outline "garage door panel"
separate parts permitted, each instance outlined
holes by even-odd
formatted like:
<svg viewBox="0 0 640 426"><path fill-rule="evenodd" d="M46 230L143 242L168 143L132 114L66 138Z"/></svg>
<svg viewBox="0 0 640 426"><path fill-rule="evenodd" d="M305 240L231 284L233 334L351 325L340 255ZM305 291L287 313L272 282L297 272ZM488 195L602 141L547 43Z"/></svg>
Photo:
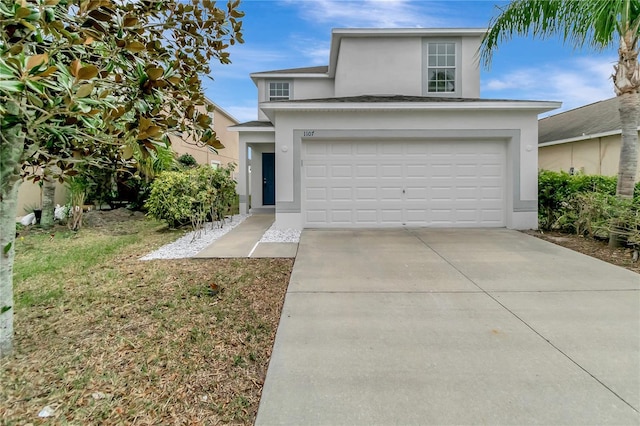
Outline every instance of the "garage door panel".
<svg viewBox="0 0 640 426"><path fill-rule="evenodd" d="M384 164L380 166L380 177L384 179L385 178L403 178L403 164Z"/></svg>
<svg viewBox="0 0 640 426"><path fill-rule="evenodd" d="M351 187L333 187L335 188L331 188L331 199L334 200L340 201L341 200L351 201L353 198L353 191Z"/></svg>
<svg viewBox="0 0 640 426"><path fill-rule="evenodd" d="M402 222L402 210L398 208L396 209L381 209L380 222L383 224L397 224Z"/></svg>
<svg viewBox="0 0 640 426"><path fill-rule="evenodd" d="M359 209L355 211L356 218L356 222L362 224L368 224L373 225L377 224L378 220L378 213L377 209Z"/></svg>
<svg viewBox="0 0 640 426"><path fill-rule="evenodd" d="M353 147L351 143L334 142L336 143L331 143L329 151L331 156L344 156L351 157L353 152Z"/></svg>
<svg viewBox="0 0 640 426"><path fill-rule="evenodd" d="M341 164L337 165L332 165L330 171L330 176L333 178L352 177L353 175L352 171L353 167L351 164Z"/></svg>
<svg viewBox="0 0 640 426"><path fill-rule="evenodd" d="M362 165L356 165L355 170L355 178L368 178L372 177L377 178L378 174L378 166L374 164L373 165L369 164Z"/></svg>
<svg viewBox="0 0 640 426"><path fill-rule="evenodd" d="M327 188L322 187L320 188L307 188L307 191L305 191L305 201L315 201L326 202L328 201L327 194Z"/></svg>
<svg viewBox="0 0 640 426"><path fill-rule="evenodd" d="M506 145L500 142L482 141L448 141L330 142L315 141L303 143L302 157L303 161L303 218L306 227L404 226L504 226L505 214Z"/></svg>
<svg viewBox="0 0 640 426"><path fill-rule="evenodd" d="M379 194L379 200L384 202L389 201L399 202L403 199L402 188L401 186L383 186L385 187L380 187L378 192Z"/></svg>

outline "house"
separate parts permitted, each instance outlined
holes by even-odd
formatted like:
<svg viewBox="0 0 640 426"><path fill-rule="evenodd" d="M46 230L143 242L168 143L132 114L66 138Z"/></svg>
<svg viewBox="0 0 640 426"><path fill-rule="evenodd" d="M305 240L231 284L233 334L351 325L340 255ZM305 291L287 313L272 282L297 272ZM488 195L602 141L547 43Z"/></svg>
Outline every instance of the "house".
<svg viewBox="0 0 640 426"><path fill-rule="evenodd" d="M198 164L207 164L213 167L225 166L232 163L237 166L239 159L239 140L238 133L229 130L229 127L240 123L232 115L216 104L213 101L206 99L214 107L214 111L209 113L212 120L212 125L218 139L218 141L213 147L198 145L188 138L177 135L170 135L171 145L174 152L179 156L185 154L189 154L193 156Z"/></svg>
<svg viewBox="0 0 640 426"><path fill-rule="evenodd" d="M618 107L618 99L614 97L544 118L539 121L538 136L538 146L539 168L552 171L581 172L587 174L595 174L609 176L617 176L618 171L621 141L621 125ZM640 166L637 173L640 180Z"/></svg>
<svg viewBox="0 0 640 426"><path fill-rule="evenodd" d="M213 123L213 127L219 141L212 150L209 146L200 146L188 138L181 135L170 135L171 145L177 156L188 153L194 157L198 164L207 164L213 167L224 166L233 163L237 165L239 161L238 152L239 143L237 132L229 131L228 128L239 123L234 117L215 103L207 99L210 104L214 106L214 111L210 113ZM20 186L18 194L17 215L21 216L28 213L35 207L41 206L41 188L37 182L25 181ZM68 201L68 193L65 184L56 184L55 204L65 205ZM200 110L205 111L204 106Z"/></svg>
<svg viewBox="0 0 640 426"><path fill-rule="evenodd" d="M480 99L480 74L477 54L485 29L333 29L328 66L278 70L250 74L258 90L258 120L232 126L240 136L238 187L242 212L275 209L275 228L289 228L438 226L443 227L503 227L523 229L537 228L537 115L561 106L556 102Z"/></svg>

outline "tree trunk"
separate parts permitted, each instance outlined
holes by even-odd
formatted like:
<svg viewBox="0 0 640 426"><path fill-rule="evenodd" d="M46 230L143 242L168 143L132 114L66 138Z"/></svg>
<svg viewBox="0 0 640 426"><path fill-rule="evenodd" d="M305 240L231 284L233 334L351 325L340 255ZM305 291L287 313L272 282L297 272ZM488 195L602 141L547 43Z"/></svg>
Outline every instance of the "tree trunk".
<svg viewBox="0 0 640 426"><path fill-rule="evenodd" d="M54 213L55 207L54 203L55 199L55 192L56 184L52 177L48 175L45 169L42 191L42 214L40 224L42 228L47 229L53 227L54 221Z"/></svg>
<svg viewBox="0 0 640 426"><path fill-rule="evenodd" d="M21 182L19 171L19 162L23 146L19 143L8 143L0 148L0 255L0 358L10 355L13 349L13 315L14 311L13 296L13 266L15 251L15 238L18 188Z"/></svg>
<svg viewBox="0 0 640 426"><path fill-rule="evenodd" d="M636 28L626 30L620 40L618 64L614 67L615 72L613 76L614 85L619 104L618 108L621 122L621 146L618 177L616 192L617 197L629 199L633 197L638 161L638 114L640 110L638 99L638 89L640 85L640 78L638 58ZM609 246L616 247L620 245L620 229L613 229L610 235Z"/></svg>
<svg viewBox="0 0 640 426"><path fill-rule="evenodd" d="M638 163L638 116L640 109L637 92L620 94L619 98L619 107L622 129L621 146L617 187L616 192L617 196L623 198L632 198L634 193L634 189Z"/></svg>

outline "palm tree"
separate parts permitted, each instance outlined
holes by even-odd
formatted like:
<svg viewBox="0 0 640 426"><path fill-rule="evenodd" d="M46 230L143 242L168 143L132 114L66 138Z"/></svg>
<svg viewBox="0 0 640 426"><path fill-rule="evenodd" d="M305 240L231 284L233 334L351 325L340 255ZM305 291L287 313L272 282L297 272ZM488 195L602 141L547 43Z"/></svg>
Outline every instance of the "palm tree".
<svg viewBox="0 0 640 426"><path fill-rule="evenodd" d="M490 64L492 55L497 48L499 43L510 40L514 35L530 35L543 38L554 36L560 36L568 43L578 48L586 47L595 50L602 50L618 43L618 62L613 68L614 72L612 76L615 92L619 101L619 109L622 126L622 141L616 195L622 198L632 198L638 165L638 117L640 110L638 99L640 80L638 57L638 44L640 20L640 0L585 0L577 1L555 0L516 0L500 10L500 14L491 21L489 30L483 40L481 47L481 57L486 66Z"/></svg>

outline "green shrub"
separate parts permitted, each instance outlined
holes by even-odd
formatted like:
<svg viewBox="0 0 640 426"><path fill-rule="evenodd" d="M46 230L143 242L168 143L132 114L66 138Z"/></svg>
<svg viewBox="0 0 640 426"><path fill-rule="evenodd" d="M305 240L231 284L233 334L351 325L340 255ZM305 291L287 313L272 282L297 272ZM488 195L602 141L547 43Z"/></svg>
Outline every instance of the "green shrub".
<svg viewBox="0 0 640 426"><path fill-rule="evenodd" d="M232 178L233 165L216 169L207 166L202 166L178 172L164 172L152 182L150 196L145 204L149 216L164 221L171 227L176 227L191 223L194 228L200 228L207 220L222 220L229 212L236 194L235 189L235 182Z"/></svg>
<svg viewBox="0 0 640 426"><path fill-rule="evenodd" d="M554 229L578 234L593 238L606 239L613 233L618 235L621 241L633 246L640 246L640 183L636 184L634 196L632 200L618 198L615 196L617 179L613 177L580 174L570 175L565 172L552 172L543 170L539 172L539 224L542 229Z"/></svg>
<svg viewBox="0 0 640 426"><path fill-rule="evenodd" d="M190 154L186 153L178 157L178 162L182 165L186 167L192 167L197 166L197 162L194 157Z"/></svg>

